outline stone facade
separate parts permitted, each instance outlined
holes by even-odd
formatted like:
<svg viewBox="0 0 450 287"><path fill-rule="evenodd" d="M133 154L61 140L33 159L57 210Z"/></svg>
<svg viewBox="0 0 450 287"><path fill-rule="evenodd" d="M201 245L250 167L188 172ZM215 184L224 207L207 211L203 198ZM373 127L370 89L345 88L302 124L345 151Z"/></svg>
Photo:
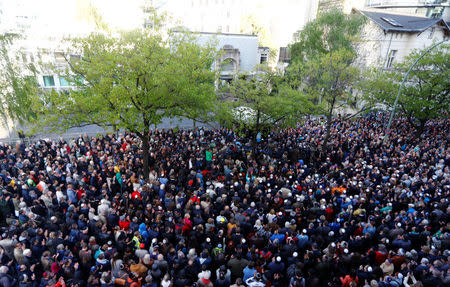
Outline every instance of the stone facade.
<svg viewBox="0 0 450 287"><path fill-rule="evenodd" d="M325 12L330 11L328 10L334 9L343 10L344 6L344 0L320 0L319 2L318 13Z"/></svg>

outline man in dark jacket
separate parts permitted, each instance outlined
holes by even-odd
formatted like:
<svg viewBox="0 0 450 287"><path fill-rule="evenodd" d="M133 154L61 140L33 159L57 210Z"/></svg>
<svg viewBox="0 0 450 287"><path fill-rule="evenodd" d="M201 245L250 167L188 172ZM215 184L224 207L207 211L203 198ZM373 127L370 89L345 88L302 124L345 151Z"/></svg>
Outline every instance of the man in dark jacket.
<svg viewBox="0 0 450 287"><path fill-rule="evenodd" d="M0 269L0 286L3 287L12 287L16 284L16 280L11 276L8 273L8 267L4 266L1 266Z"/></svg>

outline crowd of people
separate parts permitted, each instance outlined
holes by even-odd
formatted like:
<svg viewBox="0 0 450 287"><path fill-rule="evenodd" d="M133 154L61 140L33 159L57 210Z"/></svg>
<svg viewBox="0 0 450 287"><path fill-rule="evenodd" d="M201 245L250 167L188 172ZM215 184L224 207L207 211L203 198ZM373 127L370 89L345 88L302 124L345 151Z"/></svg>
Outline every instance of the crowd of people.
<svg viewBox="0 0 450 287"><path fill-rule="evenodd" d="M369 287L449 286L449 214L449 175L450 155L448 118L429 121L421 135L415 137L413 127L404 119L398 118L384 143L385 114L376 114L350 120L334 120L330 138L324 149L325 127L320 120L308 120L294 129L274 131L256 142L240 137L228 129L152 130L148 163L150 172L144 175L143 156L140 139L132 134L91 137L83 136L70 140L39 140L27 146L0 144L0 218L0 287L131 286L200 286L205 287L278 286L303 287L316 286Z"/></svg>

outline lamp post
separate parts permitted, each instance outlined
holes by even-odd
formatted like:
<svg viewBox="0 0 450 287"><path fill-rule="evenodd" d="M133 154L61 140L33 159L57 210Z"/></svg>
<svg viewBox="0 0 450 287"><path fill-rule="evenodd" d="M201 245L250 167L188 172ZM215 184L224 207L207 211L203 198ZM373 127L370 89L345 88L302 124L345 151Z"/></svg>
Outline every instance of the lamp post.
<svg viewBox="0 0 450 287"><path fill-rule="evenodd" d="M450 40L450 38L446 38L441 41L432 45L418 57L415 61L409 68L407 72L403 78L401 85L399 87L397 95L395 99L394 105L392 111L390 115L389 121L386 129L385 134L383 141L383 143L385 142L392 122L401 92L402 89L411 71L415 66L418 62L420 60L428 53L436 47L440 45L445 42Z"/></svg>

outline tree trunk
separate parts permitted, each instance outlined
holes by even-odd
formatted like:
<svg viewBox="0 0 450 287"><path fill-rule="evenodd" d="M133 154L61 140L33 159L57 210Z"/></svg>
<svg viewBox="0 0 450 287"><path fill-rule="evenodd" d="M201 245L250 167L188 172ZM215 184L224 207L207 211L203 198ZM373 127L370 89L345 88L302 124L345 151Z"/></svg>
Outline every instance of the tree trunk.
<svg viewBox="0 0 450 287"><path fill-rule="evenodd" d="M142 142L143 156L143 168L144 178L146 181L149 177L149 136L147 131L144 136L144 137L141 138Z"/></svg>
<svg viewBox="0 0 450 287"><path fill-rule="evenodd" d="M256 138L259 131L260 125L260 121L261 113L259 109L258 108L257 115L255 129L255 134L253 135L253 139L256 143Z"/></svg>
<svg viewBox="0 0 450 287"><path fill-rule="evenodd" d="M330 135L332 119L332 113L333 109L330 109L329 114L328 112L327 118L326 133L324 141L322 145L322 151L325 151L327 146Z"/></svg>
<svg viewBox="0 0 450 287"><path fill-rule="evenodd" d="M259 109L257 112L257 115L255 129L254 133L252 136L252 154L254 159L256 160L257 158L257 147L256 149L257 142L257 138L259 131L260 121L261 113Z"/></svg>
<svg viewBox="0 0 450 287"><path fill-rule="evenodd" d="M414 137L416 139L420 138L420 137L424 130L426 122L427 121L422 119L418 121L420 121L420 124L416 127L416 131Z"/></svg>

